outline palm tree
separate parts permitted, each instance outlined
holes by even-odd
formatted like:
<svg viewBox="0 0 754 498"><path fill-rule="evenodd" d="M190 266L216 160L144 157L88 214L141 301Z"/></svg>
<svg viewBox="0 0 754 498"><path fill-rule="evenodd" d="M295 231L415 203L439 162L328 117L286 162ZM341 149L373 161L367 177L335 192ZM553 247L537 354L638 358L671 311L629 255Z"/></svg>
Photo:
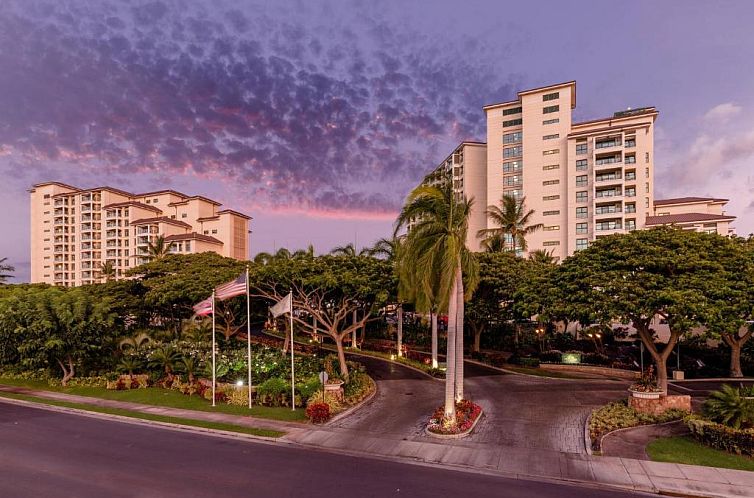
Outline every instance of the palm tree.
<svg viewBox="0 0 754 498"><path fill-rule="evenodd" d="M396 231L410 224L401 258L404 268L415 268L413 284L435 298L437 303L446 303L449 316L445 400L444 412L448 423L455 424L455 403L463 398L463 328L464 300L472 293L478 282L478 265L465 243L468 230L468 218L473 204L472 200L457 199L449 181L439 186L421 185L411 192L396 222ZM464 287L464 272L467 280Z"/></svg>
<svg viewBox="0 0 754 498"><path fill-rule="evenodd" d="M196 359L187 356L183 356L178 362L178 367L180 368L181 372L187 374L187 379L190 384L194 382L195 375L199 369L199 365Z"/></svg>
<svg viewBox="0 0 754 498"><path fill-rule="evenodd" d="M134 370L138 370L141 366L141 361L137 358L133 356L124 356L121 360L117 366L117 368L119 371L128 373L129 375L133 375Z"/></svg>
<svg viewBox="0 0 754 498"><path fill-rule="evenodd" d="M330 254L336 256L343 256L350 257L363 256L370 255L370 248L364 248L360 251L357 251L353 243L350 243L343 246L338 246L334 248L330 251Z"/></svg>
<svg viewBox="0 0 754 498"><path fill-rule="evenodd" d="M100 263L100 270L101 274L105 277L106 281L108 282L114 279L116 275L116 271L112 262L113 261L109 260L104 263Z"/></svg>
<svg viewBox="0 0 754 498"><path fill-rule="evenodd" d="M8 258L6 257L4 258L0 258L0 284L4 284L8 279L12 278L12 274L15 270L14 266L6 263Z"/></svg>
<svg viewBox="0 0 754 498"><path fill-rule="evenodd" d="M292 256L293 259L313 259L315 256L315 252L313 244L309 244L306 249L300 249L294 252Z"/></svg>
<svg viewBox="0 0 754 498"><path fill-rule="evenodd" d="M511 246L512 251L516 254L520 251L526 251L527 247L526 236L543 228L543 224L529 224L535 210L525 210L525 197L518 199L512 196L503 194L500 206L490 205L486 212L489 219L496 227L478 230L477 237L483 239L482 244L489 249L494 245L502 247ZM511 240L509 244L505 239Z"/></svg>
<svg viewBox="0 0 754 498"><path fill-rule="evenodd" d="M547 265L555 263L555 258L549 250L539 249L534 251L529 254L529 260L536 263L543 264Z"/></svg>
<svg viewBox="0 0 754 498"><path fill-rule="evenodd" d="M711 419L739 430L742 426L749 427L754 423L754 401L748 397L752 394L749 388L735 388L728 384L723 384L721 390L712 392L709 397L704 403L703 408L704 414ZM740 392L745 389L744 393Z"/></svg>
<svg viewBox="0 0 754 498"><path fill-rule="evenodd" d="M391 262L396 261L400 245L402 241L401 237L395 236L391 238L380 238L371 248L367 249L368 255L379 258L383 258Z"/></svg>
<svg viewBox="0 0 754 498"><path fill-rule="evenodd" d="M132 349L134 353L138 352L145 346L152 341L151 337L148 333L144 332L138 332L132 336L123 338L119 341L118 345L121 350L125 352L128 349Z"/></svg>
<svg viewBox="0 0 754 498"><path fill-rule="evenodd" d="M152 366L162 369L168 379L172 379L173 372L181 357L181 355L171 346L165 345L153 351L149 361Z"/></svg>
<svg viewBox="0 0 754 498"><path fill-rule="evenodd" d="M161 235L156 238L154 242L149 242L147 250L147 258L151 261L158 260L163 258L169 254L172 247L174 243L166 241L164 236Z"/></svg>
<svg viewBox="0 0 754 498"><path fill-rule="evenodd" d="M208 340L211 333L212 327L210 319L197 320L192 319L185 321L183 328L184 333L186 333L190 339L196 342L202 342Z"/></svg>

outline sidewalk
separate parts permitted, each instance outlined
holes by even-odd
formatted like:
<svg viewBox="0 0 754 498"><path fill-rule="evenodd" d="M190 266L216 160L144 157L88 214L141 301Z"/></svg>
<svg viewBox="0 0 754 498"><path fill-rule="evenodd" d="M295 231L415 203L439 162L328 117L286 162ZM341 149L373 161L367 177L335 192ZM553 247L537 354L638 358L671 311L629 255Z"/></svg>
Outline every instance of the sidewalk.
<svg viewBox="0 0 754 498"><path fill-rule="evenodd" d="M178 417L229 423L239 425L283 431L287 434L281 439L303 446L361 455L404 460L469 469L522 478L538 478L575 481L614 486L641 491L689 496L726 497L754 496L754 473L750 472L612 457L601 457L553 451L475 443L462 440L438 441L422 436L413 440L373 437L352 429L334 428L275 421L243 416L160 407L6 386L0 386L0 391L17 393L51 399Z"/></svg>

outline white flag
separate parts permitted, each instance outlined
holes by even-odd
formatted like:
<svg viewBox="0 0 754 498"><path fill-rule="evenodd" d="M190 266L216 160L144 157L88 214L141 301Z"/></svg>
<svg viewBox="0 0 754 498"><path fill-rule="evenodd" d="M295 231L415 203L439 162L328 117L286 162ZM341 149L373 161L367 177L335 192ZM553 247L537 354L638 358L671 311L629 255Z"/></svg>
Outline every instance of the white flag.
<svg viewBox="0 0 754 498"><path fill-rule="evenodd" d="M287 295L273 306L270 309L271 314L272 312L273 317L277 317L285 313L292 313L292 294L290 293Z"/></svg>

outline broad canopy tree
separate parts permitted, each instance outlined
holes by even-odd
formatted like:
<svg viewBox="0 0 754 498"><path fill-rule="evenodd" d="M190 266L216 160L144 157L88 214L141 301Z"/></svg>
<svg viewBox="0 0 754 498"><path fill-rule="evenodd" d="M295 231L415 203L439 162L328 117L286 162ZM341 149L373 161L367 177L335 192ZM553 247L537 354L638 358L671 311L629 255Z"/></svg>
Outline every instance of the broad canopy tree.
<svg viewBox="0 0 754 498"><path fill-rule="evenodd" d="M338 353L341 376L347 381L349 373L344 350L344 339L364 326L373 316L373 312L388 302L396 287L396 282L390 263L366 256L326 256L272 261L265 265L254 267L251 276L251 296L263 298L269 304L282 300L291 290L293 295L294 327L311 335L321 333L334 340Z"/></svg>
<svg viewBox="0 0 754 498"><path fill-rule="evenodd" d="M693 232L669 227L662 227L597 239L588 249L580 251L565 260L554 273L553 287L557 289L564 306L572 312L590 316L592 320L604 323L615 321L632 324L656 364L658 387L667 392L667 360L678 341L694 327L699 325L709 301L707 297L720 283L719 276L725 269L712 255L726 241L718 235ZM651 323L658 317L667 322L671 334L664 344L655 342Z"/></svg>

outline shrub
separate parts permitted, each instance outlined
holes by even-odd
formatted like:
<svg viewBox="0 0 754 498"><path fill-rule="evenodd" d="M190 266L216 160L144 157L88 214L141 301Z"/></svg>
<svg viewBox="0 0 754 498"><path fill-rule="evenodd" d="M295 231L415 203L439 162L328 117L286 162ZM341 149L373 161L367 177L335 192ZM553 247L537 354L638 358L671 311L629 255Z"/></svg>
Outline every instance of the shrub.
<svg viewBox="0 0 754 498"><path fill-rule="evenodd" d="M234 385L226 385L222 390L226 397L226 402L231 405L244 406L248 406L248 386L239 387Z"/></svg>
<svg viewBox="0 0 754 498"><path fill-rule="evenodd" d="M688 427L693 437L701 443L714 448L741 455L754 456L754 429L736 429L716 422L710 421L694 415L689 415L685 420Z"/></svg>
<svg viewBox="0 0 754 498"><path fill-rule="evenodd" d="M731 385L724 384L720 390L712 392L707 400L704 402L703 409L704 415L711 420L736 429L743 427L751 427L754 423L754 400L746 398L752 393L750 389L742 388L746 391L742 393L742 389L732 387Z"/></svg>
<svg viewBox="0 0 754 498"><path fill-rule="evenodd" d="M289 394L291 385L281 378L274 377L267 380L260 384L257 388L257 393L262 404L268 404L274 406L279 406L284 403L283 397Z"/></svg>
<svg viewBox="0 0 754 498"><path fill-rule="evenodd" d="M560 363L562 356L562 351L558 350L551 350L543 352L539 355L539 359L541 362L556 363Z"/></svg>
<svg viewBox="0 0 754 498"><path fill-rule="evenodd" d="M318 377L313 376L304 380L304 382L297 384L296 389L297 393L305 400L307 400L312 397L313 393L314 393L321 388L321 384Z"/></svg>
<svg viewBox="0 0 754 498"><path fill-rule="evenodd" d="M349 382L344 385L344 393L345 403L348 405L352 405L361 401L369 395L375 387L372 379L367 374L360 372L352 372L349 376Z"/></svg>
<svg viewBox="0 0 754 498"><path fill-rule="evenodd" d="M67 387L106 387L108 379L104 376L98 376L96 377L74 377L67 382ZM56 378L50 378L48 381L48 385L55 387L61 387L61 380ZM113 380L117 380L118 377L114 377Z"/></svg>
<svg viewBox="0 0 754 498"><path fill-rule="evenodd" d="M592 365L609 365L610 361L608 356L600 353L583 353L581 359L582 363Z"/></svg>
<svg viewBox="0 0 754 498"><path fill-rule="evenodd" d="M331 393L327 393L324 397L324 403L328 405L331 415L342 411L344 407L341 401L338 397ZM323 392L321 389L312 394L312 395L309 399L309 404L323 403Z"/></svg>
<svg viewBox="0 0 754 498"><path fill-rule="evenodd" d="M540 360L537 358L516 356L512 356L509 360L509 364L510 363L524 367L536 368L540 366Z"/></svg>
<svg viewBox="0 0 754 498"><path fill-rule="evenodd" d="M655 415L639 412L628 406L625 400L613 402L596 409L592 413L589 428L592 445L595 450L599 450L601 439L605 434L618 429L667 422L682 419L688 413L678 409L670 409L659 415Z"/></svg>
<svg viewBox="0 0 754 498"><path fill-rule="evenodd" d="M330 407L327 403L317 402L308 405L306 409L306 414L310 421L314 423L323 423L330 419L331 416Z"/></svg>

